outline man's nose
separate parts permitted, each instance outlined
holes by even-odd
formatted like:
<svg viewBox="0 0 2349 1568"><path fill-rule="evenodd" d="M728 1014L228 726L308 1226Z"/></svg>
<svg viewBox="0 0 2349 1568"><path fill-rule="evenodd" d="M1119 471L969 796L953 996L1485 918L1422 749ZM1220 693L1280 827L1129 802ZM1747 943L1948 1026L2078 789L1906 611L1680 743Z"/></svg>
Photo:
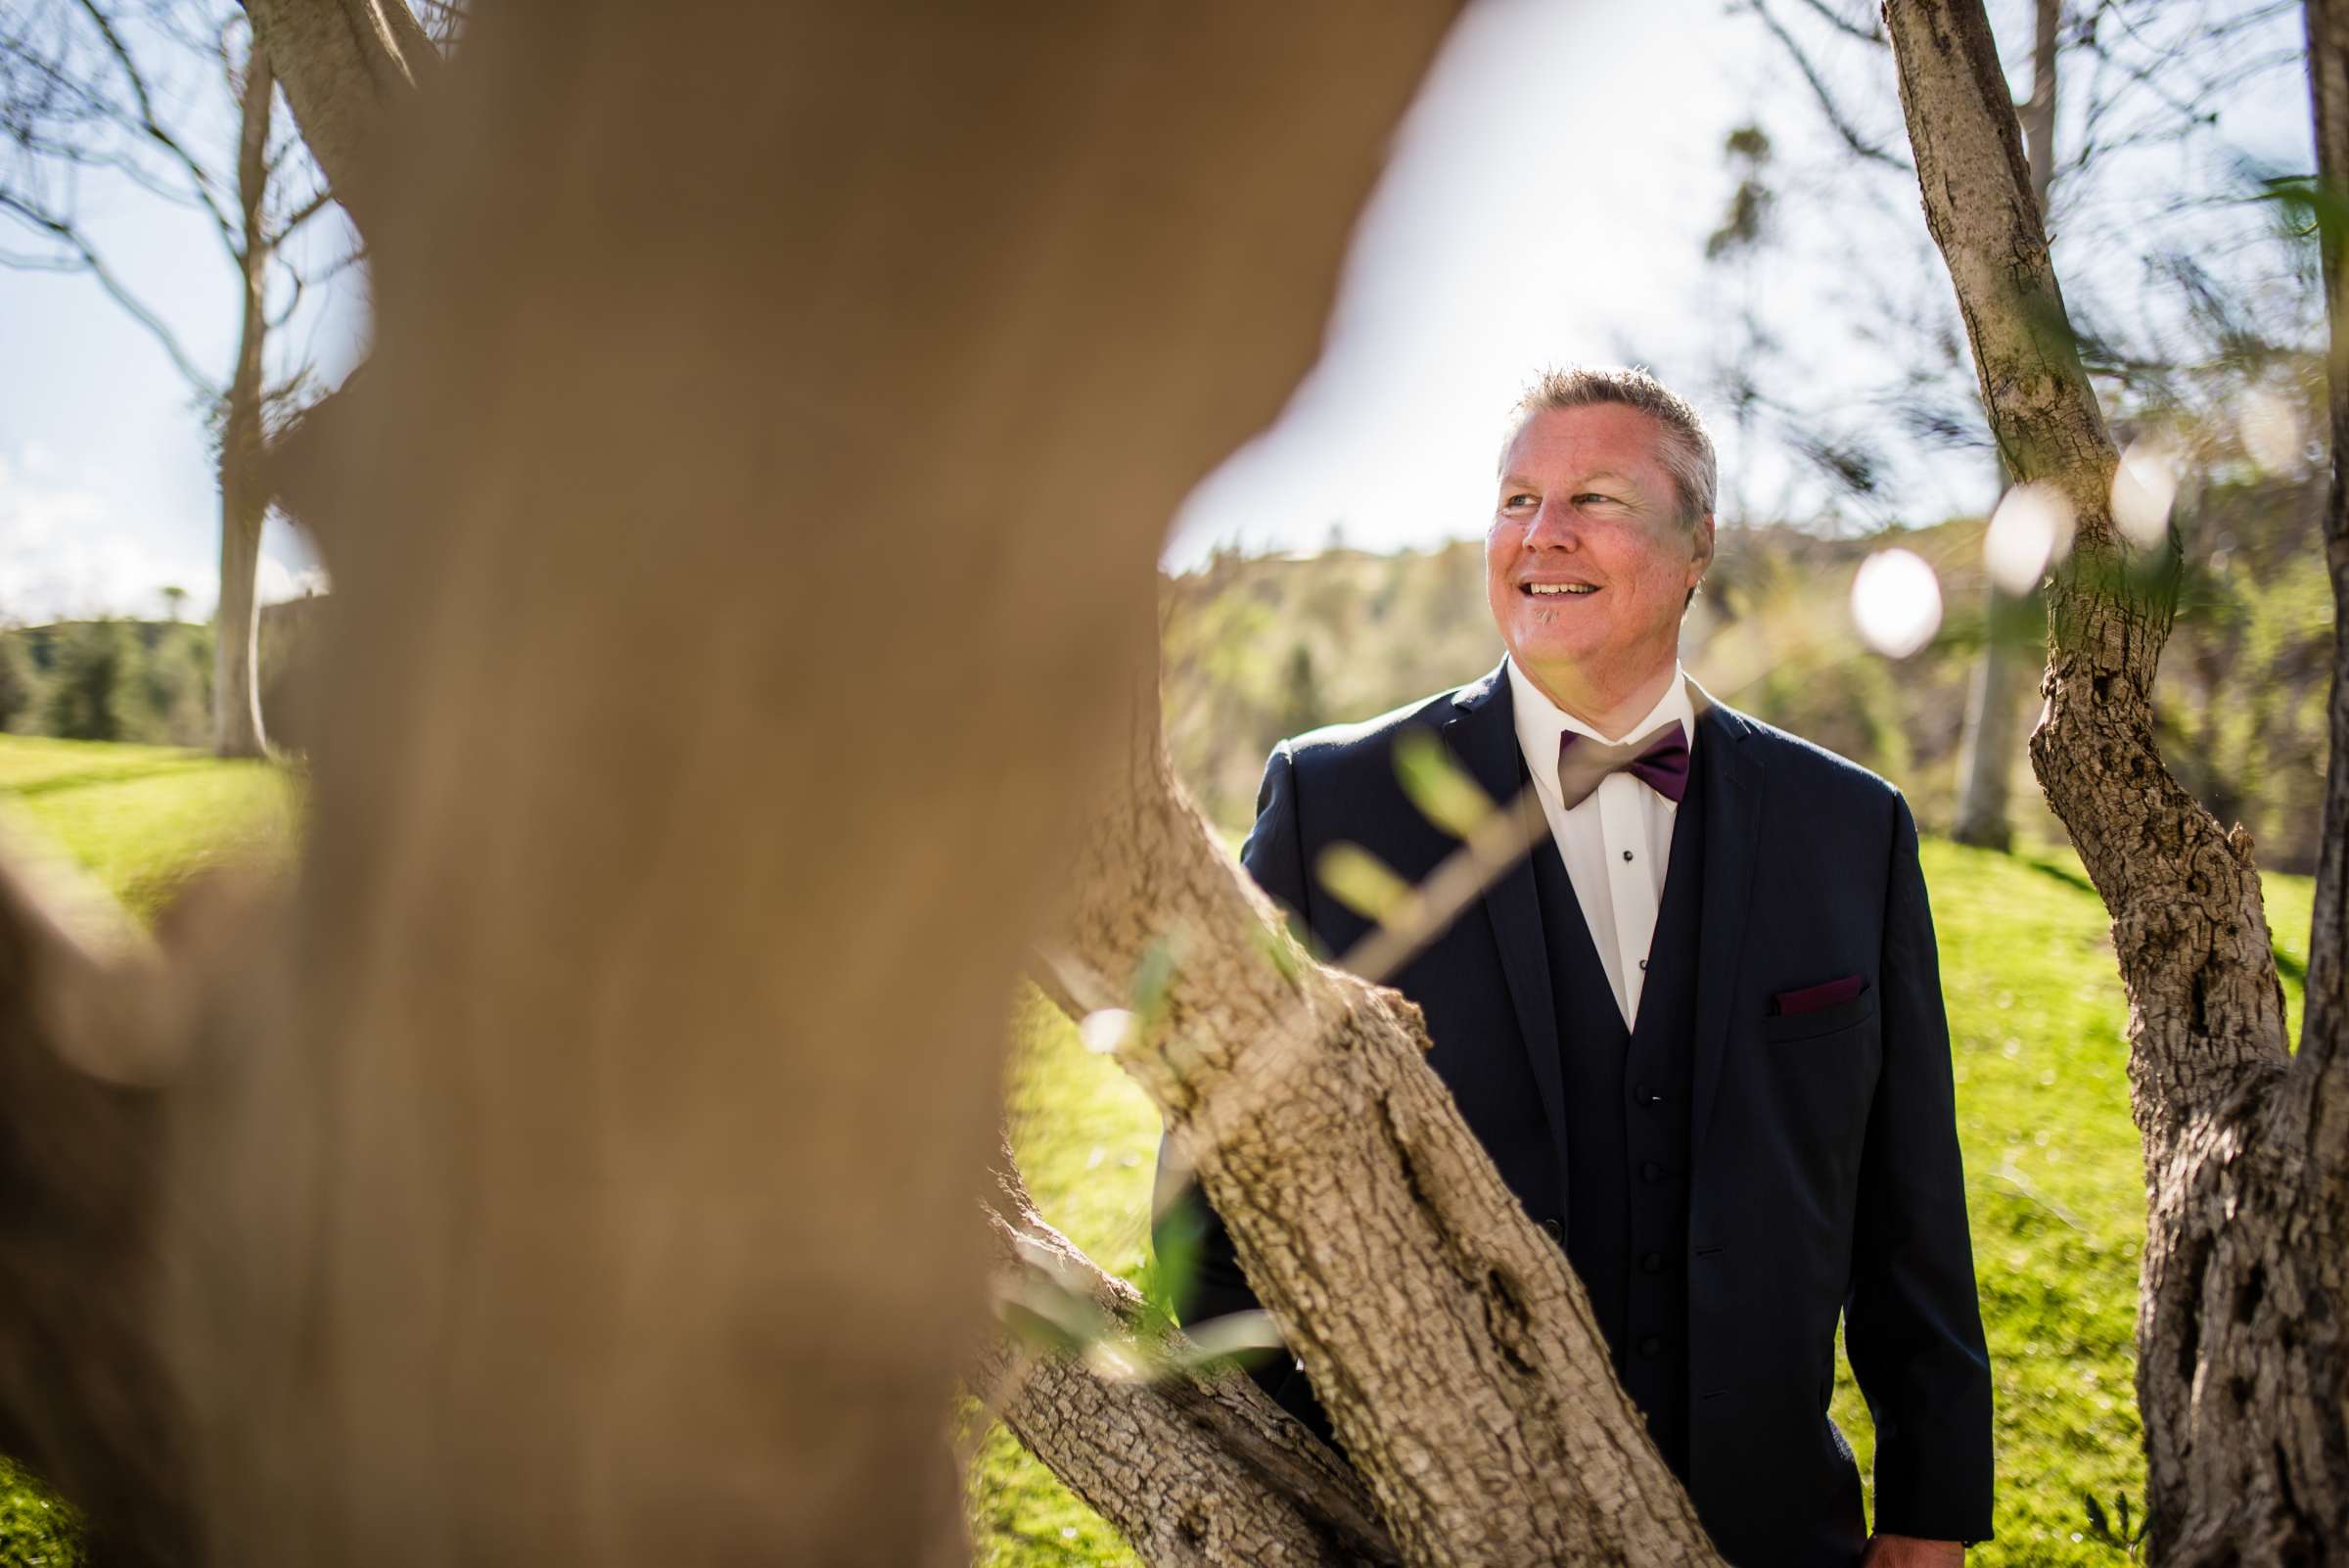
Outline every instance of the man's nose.
<svg viewBox="0 0 2349 1568"><path fill-rule="evenodd" d="M1580 545L1580 519L1574 507L1561 497L1544 499L1528 529L1524 542L1527 547L1572 548Z"/></svg>

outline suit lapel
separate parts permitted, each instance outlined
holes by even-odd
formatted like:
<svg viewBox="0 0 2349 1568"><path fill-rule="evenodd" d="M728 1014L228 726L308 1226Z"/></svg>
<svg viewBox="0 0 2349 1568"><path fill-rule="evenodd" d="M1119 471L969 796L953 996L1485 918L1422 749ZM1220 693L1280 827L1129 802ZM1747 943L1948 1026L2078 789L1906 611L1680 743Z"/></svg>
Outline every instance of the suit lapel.
<svg viewBox="0 0 2349 1568"><path fill-rule="evenodd" d="M1563 1077L1548 958L1531 857L1523 854L1488 888L1482 901L1491 922L1508 991L1553 1142L1563 1169L1565 1117ZM1496 805L1506 808L1526 786L1505 662L1482 681L1464 688L1453 700L1454 713L1441 730L1446 741Z"/></svg>
<svg viewBox="0 0 2349 1568"><path fill-rule="evenodd" d="M1710 1119L1724 1058L1757 859L1757 835L1765 770L1761 748L1750 743L1754 727L1740 715L1719 704L1691 680L1699 740L1693 749L1693 765L1705 771L1705 855L1697 951L1696 995L1692 1029L1693 1082L1690 1130L1691 1164L1696 1159Z"/></svg>

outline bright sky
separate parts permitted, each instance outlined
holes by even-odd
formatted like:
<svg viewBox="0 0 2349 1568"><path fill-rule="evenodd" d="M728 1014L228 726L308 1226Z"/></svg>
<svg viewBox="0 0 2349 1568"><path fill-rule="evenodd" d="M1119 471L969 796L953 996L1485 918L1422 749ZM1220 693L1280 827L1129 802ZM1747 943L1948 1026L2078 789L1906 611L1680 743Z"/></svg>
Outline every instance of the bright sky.
<svg viewBox="0 0 2349 1568"><path fill-rule="evenodd" d="M1786 155L1819 163L1826 137L1799 83L1751 21L1729 19L1716 0L1478 0L1455 31L1399 139L1396 161L1362 223L1323 359L1278 424L1201 485L1176 521L1166 563L1179 570L1221 542L1259 550L1315 550L1339 529L1348 544L1382 550L1482 532L1498 428L1518 389L1543 366L1580 360L1643 362L1705 404L1702 384L1734 299L1701 255L1732 186L1719 150L1727 129L1760 114ZM0 621L27 622L105 610L156 615L164 583L190 589L190 614L207 614L216 591L217 503L207 445L185 384L154 342L85 277L0 270ZM208 227L131 189L88 186L84 203L107 252L205 367L224 379L235 340L235 276ZM1832 398L1836 374L1861 375L1864 347L1803 358L1802 346L1836 326L1818 277L1767 281L1758 298L1807 385L1783 389L1799 400ZM355 271L305 303L287 339L333 383L356 360L362 314ZM1919 522L1988 506L1988 463L1960 453L1909 474L1898 508ZM1775 446L1743 453L1719 418L1726 490L1804 505L1801 478ZM2297 167L2308 167L2305 90L2268 94L2252 136ZM265 545L264 589L271 597L296 592L313 569L298 538L274 523ZM1840 235L1812 229L1778 265L1781 274L1852 265ZM1815 211L1794 191L1779 206L1791 228ZM1856 69L1889 69L1859 45ZM1873 174L1890 203L1915 200ZM339 218L314 224L329 250Z"/></svg>

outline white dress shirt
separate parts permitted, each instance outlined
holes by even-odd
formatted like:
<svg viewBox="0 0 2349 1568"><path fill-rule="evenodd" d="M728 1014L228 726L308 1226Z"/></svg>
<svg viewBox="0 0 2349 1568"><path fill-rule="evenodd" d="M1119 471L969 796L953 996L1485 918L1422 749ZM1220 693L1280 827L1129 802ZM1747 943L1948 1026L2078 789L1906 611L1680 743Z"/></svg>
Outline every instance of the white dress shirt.
<svg viewBox="0 0 2349 1568"><path fill-rule="evenodd" d="M1589 796L1570 810L1563 806L1558 771L1561 733L1568 729L1609 745L1635 739L1673 719L1680 719L1693 759L1695 718L1684 673L1676 661L1673 680L1649 713L1611 742L1585 722L1563 712L1511 660L1507 663L1518 741L1592 941L1628 1030L1635 1023L1668 867L1670 848L1679 806L1625 768L1606 775Z"/></svg>

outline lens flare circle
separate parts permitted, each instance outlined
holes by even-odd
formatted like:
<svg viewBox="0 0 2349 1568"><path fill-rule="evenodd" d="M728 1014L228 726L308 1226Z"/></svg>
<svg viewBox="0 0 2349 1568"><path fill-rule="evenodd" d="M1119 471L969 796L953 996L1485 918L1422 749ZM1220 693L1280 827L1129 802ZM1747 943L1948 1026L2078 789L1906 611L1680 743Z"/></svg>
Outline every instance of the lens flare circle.
<svg viewBox="0 0 2349 1568"><path fill-rule="evenodd" d="M1868 647L1887 658L1903 659L1929 644L1941 623L1943 604L1938 576L1931 565L1912 551L1895 546L1874 552L1863 562L1853 579L1849 610L1857 632Z"/></svg>

